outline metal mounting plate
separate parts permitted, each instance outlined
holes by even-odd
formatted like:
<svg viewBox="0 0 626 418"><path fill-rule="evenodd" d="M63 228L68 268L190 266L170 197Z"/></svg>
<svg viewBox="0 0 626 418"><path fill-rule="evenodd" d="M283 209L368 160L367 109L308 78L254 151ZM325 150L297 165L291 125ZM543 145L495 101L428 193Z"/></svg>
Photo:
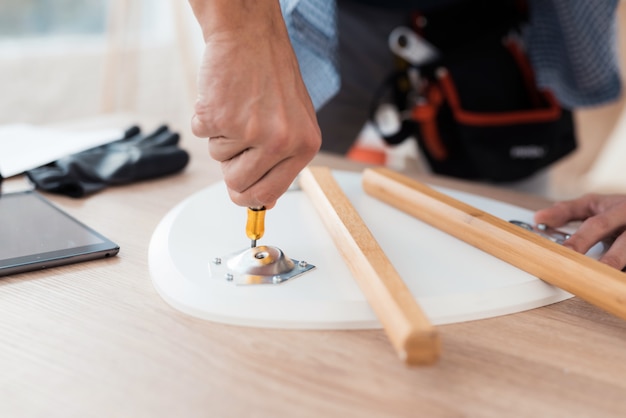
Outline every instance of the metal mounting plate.
<svg viewBox="0 0 626 418"><path fill-rule="evenodd" d="M279 248L271 246L258 246L224 256L213 258L209 264L209 271L212 278L229 281L237 285L249 285L266 284L275 285L284 283L314 269L315 266L306 262L288 258Z"/></svg>
<svg viewBox="0 0 626 418"><path fill-rule="evenodd" d="M549 227L544 224L533 225L529 223L521 221L515 220L508 221L513 224L521 227L538 235L548 239L559 244L563 244L571 236L569 233L562 231Z"/></svg>

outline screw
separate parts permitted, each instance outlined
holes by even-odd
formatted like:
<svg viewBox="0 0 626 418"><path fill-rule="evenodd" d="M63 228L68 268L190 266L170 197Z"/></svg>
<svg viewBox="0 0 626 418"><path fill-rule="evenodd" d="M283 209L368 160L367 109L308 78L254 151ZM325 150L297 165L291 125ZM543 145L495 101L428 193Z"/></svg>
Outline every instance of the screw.
<svg viewBox="0 0 626 418"><path fill-rule="evenodd" d="M308 266L308 263L305 261L303 260L298 262L298 266L301 268L304 268Z"/></svg>
<svg viewBox="0 0 626 418"><path fill-rule="evenodd" d="M234 278L233 274L229 273L226 273L225 277L227 281L232 281Z"/></svg>
<svg viewBox="0 0 626 418"><path fill-rule="evenodd" d="M217 265L220 265L222 261L220 257L216 257L213 259L213 263Z"/></svg>
<svg viewBox="0 0 626 418"><path fill-rule="evenodd" d="M283 280L284 279L280 276L276 275L275 277L274 275L272 279L273 283L277 284L282 282Z"/></svg>

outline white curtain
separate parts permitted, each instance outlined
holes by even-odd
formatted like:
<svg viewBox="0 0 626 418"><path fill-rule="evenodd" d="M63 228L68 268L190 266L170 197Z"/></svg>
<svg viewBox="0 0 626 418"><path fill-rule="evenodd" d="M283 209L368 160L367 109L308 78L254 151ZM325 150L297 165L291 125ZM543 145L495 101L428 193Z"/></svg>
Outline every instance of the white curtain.
<svg viewBox="0 0 626 418"><path fill-rule="evenodd" d="M0 124L21 122L38 124L53 123L95 116L105 113L131 113L163 123L176 123L189 120L195 94L195 75L201 42L201 35L187 2L183 0L106 0L104 33L88 34L55 34L42 36L14 37L4 34L0 41Z"/></svg>

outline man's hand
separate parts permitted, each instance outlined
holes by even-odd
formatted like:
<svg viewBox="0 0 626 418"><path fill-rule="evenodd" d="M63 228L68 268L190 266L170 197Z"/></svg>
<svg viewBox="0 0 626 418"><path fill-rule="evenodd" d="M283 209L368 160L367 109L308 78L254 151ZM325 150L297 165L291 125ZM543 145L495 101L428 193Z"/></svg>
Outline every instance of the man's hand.
<svg viewBox="0 0 626 418"><path fill-rule="evenodd" d="M209 152L212 158L220 162L230 196L234 203L242 206L271 208L288 187L300 171L315 156L321 144L321 136L314 108L300 74L298 62L293 51L277 0L189 0L202 28L206 45L198 76L198 96L192 121L192 131L197 137L209 138Z"/></svg>
<svg viewBox="0 0 626 418"><path fill-rule="evenodd" d="M535 212L535 223L543 223L552 227L559 227L571 221L583 221L578 230L563 244L576 251L584 254L595 244L602 241L611 243L610 247L605 254L601 257L600 261L620 270L626 267L626 195L610 195L588 194L578 199L560 202L548 208Z"/></svg>

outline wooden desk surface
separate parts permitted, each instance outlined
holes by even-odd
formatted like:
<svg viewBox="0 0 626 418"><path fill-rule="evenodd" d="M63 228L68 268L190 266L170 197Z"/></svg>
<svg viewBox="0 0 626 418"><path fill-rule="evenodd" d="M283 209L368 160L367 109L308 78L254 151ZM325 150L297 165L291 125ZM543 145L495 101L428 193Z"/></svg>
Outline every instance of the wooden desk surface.
<svg viewBox="0 0 626 418"><path fill-rule="evenodd" d="M121 245L121 253L114 258L7 277L0 281L0 417L455 417L462 416L593 417L626 415L626 323L578 299L509 316L439 327L443 350L441 360L433 367L407 368L397 358L382 330L350 331L286 331L229 326L190 317L168 306L154 290L148 271L147 252L152 231L169 209L186 197L222 178L218 166L209 159L204 141L186 137L182 145L193 154L191 163L182 175L107 190L82 200L46 195L59 206ZM546 203L538 199L475 186L463 186L466 190L487 192L492 196L535 209ZM317 162L339 168L354 167L340 159L320 156Z"/></svg>

